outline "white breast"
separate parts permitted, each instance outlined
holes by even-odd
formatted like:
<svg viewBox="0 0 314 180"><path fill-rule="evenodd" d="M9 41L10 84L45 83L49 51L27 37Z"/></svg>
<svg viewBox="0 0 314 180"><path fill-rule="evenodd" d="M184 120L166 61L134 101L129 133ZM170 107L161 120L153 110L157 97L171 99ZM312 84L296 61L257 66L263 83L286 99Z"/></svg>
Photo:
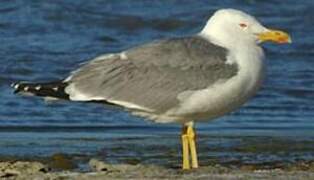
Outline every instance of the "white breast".
<svg viewBox="0 0 314 180"><path fill-rule="evenodd" d="M222 81L208 87L208 88L196 91L188 98L182 102L179 108L175 108L167 112L167 115L185 117L178 121L202 120L200 119L208 120L225 114L238 108L246 102L260 87L263 75L263 60L264 56L261 48L255 45L253 46L242 46L239 50L235 49L230 52L227 63L237 63L239 68L237 75L228 80Z"/></svg>

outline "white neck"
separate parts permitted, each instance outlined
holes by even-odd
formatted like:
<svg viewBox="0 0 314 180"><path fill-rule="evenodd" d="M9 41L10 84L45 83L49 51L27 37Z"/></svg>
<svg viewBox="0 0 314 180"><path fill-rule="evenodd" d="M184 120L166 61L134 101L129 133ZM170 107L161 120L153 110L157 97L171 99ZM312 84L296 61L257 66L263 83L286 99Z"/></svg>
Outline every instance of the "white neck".
<svg viewBox="0 0 314 180"><path fill-rule="evenodd" d="M264 68L263 62L264 56L263 50L257 45L255 41L245 37L237 36L231 36L226 33L222 32L219 28L214 28L219 26L217 26L217 21L215 22L208 21L208 22L202 31L198 35L206 39L212 43L228 49L229 53L227 63L237 63L240 69L241 75L246 82L251 82L247 84L247 88L249 89L262 79ZM234 31L236 35L236 31Z"/></svg>

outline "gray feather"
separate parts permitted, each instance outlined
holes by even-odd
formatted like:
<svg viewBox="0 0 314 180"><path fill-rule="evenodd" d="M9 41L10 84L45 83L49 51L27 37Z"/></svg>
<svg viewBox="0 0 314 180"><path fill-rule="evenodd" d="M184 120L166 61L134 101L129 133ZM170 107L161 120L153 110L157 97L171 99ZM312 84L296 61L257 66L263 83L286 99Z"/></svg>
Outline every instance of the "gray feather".
<svg viewBox="0 0 314 180"><path fill-rule="evenodd" d="M118 53L108 58L94 60L80 68L80 69L73 73L68 83L74 83L76 89L85 94L92 97L102 97L106 100L115 100L128 102L154 110L155 113L162 113L173 107L177 106L179 102L178 97L179 94L186 91L197 90L206 88L219 80L231 78L237 74L238 69L236 64L226 64L226 58L228 54L226 49L213 44L202 38L197 36L191 37L177 38L158 41L134 48L130 49L125 52L126 58L122 58Z"/></svg>

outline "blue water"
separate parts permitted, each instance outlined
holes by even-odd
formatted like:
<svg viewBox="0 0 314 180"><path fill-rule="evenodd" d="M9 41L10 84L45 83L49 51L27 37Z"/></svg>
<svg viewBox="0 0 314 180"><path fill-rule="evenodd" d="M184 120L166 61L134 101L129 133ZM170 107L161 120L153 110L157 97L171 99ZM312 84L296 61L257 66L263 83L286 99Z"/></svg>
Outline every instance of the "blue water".
<svg viewBox="0 0 314 180"><path fill-rule="evenodd" d="M74 0L65 1L61 0L50 1L30 0L1 0L0 5L0 90L0 156L48 156L57 152L95 156L100 156L113 161L130 158L139 158L139 161L165 163L177 162L180 155L180 146L179 142L180 126L175 124L158 125L130 115L116 108L95 104L76 103L63 101L53 102L46 102L39 98L20 96L13 94L9 84L16 81L48 81L64 78L81 63L101 54L118 51L156 39L186 35L197 33L215 10L228 7L241 9L257 17L265 26L282 29L290 33L293 40L292 45L279 45L267 44L263 45L266 51L268 68L266 80L260 92L249 102L239 110L231 114L210 122L197 124L200 146L201 163L209 163L214 159L222 162L237 161L253 162L294 161L300 159L314 159L313 149L314 145L314 23L314 1L310 0L293 1L269 0L262 1L252 0L217 1L171 0L138 1L128 0L117 1L113 0L96 0L92 1ZM254 151L245 148L255 147Z"/></svg>

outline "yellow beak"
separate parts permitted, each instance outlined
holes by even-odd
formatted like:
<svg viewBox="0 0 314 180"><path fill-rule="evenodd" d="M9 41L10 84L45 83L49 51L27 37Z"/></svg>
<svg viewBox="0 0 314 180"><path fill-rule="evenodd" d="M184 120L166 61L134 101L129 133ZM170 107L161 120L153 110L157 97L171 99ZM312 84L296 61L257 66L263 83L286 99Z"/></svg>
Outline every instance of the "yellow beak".
<svg viewBox="0 0 314 180"><path fill-rule="evenodd" d="M282 44L287 43L292 43L291 37L290 37L288 33L279 30L275 30L271 29L267 31L262 33L258 34L258 38L260 42L270 41L273 42Z"/></svg>

